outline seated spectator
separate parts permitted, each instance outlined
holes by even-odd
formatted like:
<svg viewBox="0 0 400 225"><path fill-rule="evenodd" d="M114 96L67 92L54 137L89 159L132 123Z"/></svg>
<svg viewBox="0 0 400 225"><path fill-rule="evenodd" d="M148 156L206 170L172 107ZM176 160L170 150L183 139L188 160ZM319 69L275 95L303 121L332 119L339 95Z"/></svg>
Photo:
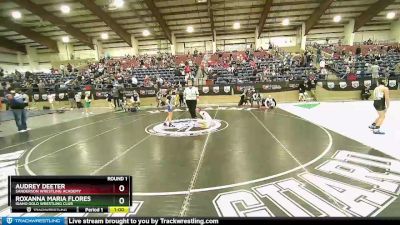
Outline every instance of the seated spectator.
<svg viewBox="0 0 400 225"><path fill-rule="evenodd" d="M138 81L135 75L134 77L133 75L132 80L132 85L133 87L137 87L138 85Z"/></svg>
<svg viewBox="0 0 400 225"><path fill-rule="evenodd" d="M347 73L347 80L349 81L353 81L357 80L357 76L354 70L354 69L353 67L348 75Z"/></svg>
<svg viewBox="0 0 400 225"><path fill-rule="evenodd" d="M371 95L370 88L366 86L365 85L362 89L361 94L361 99L363 100L367 100L369 99Z"/></svg>
<svg viewBox="0 0 400 225"><path fill-rule="evenodd" d="M306 88L304 84L305 83L300 83L299 88L298 86L299 93L299 97L298 101L300 102L302 101L306 101Z"/></svg>
<svg viewBox="0 0 400 225"><path fill-rule="evenodd" d="M243 106L241 105L247 104L248 100L249 102L248 96L248 92L250 92L250 90L246 89L244 89L243 92L240 97L240 102L239 100L238 106Z"/></svg>
<svg viewBox="0 0 400 225"><path fill-rule="evenodd" d="M350 74L351 70L349 66L347 64L345 68L345 74L340 78L342 79L346 79L349 74Z"/></svg>
<svg viewBox="0 0 400 225"><path fill-rule="evenodd" d="M400 75L400 62L396 64L394 70L394 71L396 75Z"/></svg>

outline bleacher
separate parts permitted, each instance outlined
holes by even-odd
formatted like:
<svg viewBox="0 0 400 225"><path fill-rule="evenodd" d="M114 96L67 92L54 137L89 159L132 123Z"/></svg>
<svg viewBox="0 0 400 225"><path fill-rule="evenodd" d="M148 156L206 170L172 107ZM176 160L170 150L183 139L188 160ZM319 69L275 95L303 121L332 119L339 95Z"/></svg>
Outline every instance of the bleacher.
<svg viewBox="0 0 400 225"><path fill-rule="evenodd" d="M354 62L350 65L343 60L342 58L338 59L332 59L332 64L330 67L333 71L337 73L338 77L344 77L346 74L346 66L353 68L357 75L357 77L362 79L367 78L371 78L372 74L367 71L368 67L367 65L370 64L370 66L373 62L377 62L380 68L379 75L384 76L387 72L391 76L396 76L400 75L395 73L395 68L396 64L400 62L400 53L389 53L385 56L380 56L380 60L376 60L369 57L360 56L355 58ZM387 70L388 67L388 72Z"/></svg>
<svg viewBox="0 0 400 225"><path fill-rule="evenodd" d="M321 75L317 73L317 69L314 67L303 67L297 66L285 67L283 60L270 58L264 58L256 62L256 73L249 63L245 63L241 65L237 72L238 72L236 77L233 73L222 67L214 67L211 73L216 73L218 77L214 78L214 84L228 84L245 83L249 83L260 82L259 78L260 77L254 74L263 73L264 67L269 67L270 69L274 67L278 70L285 68L289 69L288 75L280 73L278 73L274 76L267 76L270 81L276 81L299 80L306 80L310 74L316 75L318 79L325 79Z"/></svg>
<svg viewBox="0 0 400 225"><path fill-rule="evenodd" d="M137 78L139 87L143 87L145 83L145 79L150 79L154 85L156 78L162 78L165 83L176 84L185 83L185 76L176 74L176 68L181 69L179 65L188 60L192 60L193 64L191 67L192 73L196 78L197 69L196 65L200 65L206 58L207 64L213 67L208 79L212 79L216 85L223 84L250 83L260 82L260 75L266 67L273 68L278 72L273 76L267 76L269 81L306 80L311 73L319 79L325 79L317 73L316 67L285 66L286 59L277 57L273 57L271 53L267 51L260 51L252 52L250 57L255 63L252 68L246 52L240 51L235 52L225 52L212 54L205 57L200 54L196 57L189 55L167 56L175 62L175 65L167 67L152 64L145 67L140 67L140 58L128 58L126 57L109 59L105 60L104 64L100 63L91 64L82 71L87 71L88 67L92 69L91 73L81 72L63 76L58 73L54 74L46 73L36 73L28 80L42 80L46 84L46 88L54 89L61 86L68 81L76 80L78 76L84 76L82 82L78 82L81 87L87 84L91 84L100 88L112 86L111 80L116 77L115 68L118 64L120 69L120 75L124 78L119 81L124 83L126 87L130 87L132 75ZM238 64L236 76L223 65L223 61L231 57ZM99 74L97 70L100 65L104 65L108 69L109 75ZM239 62L238 58L246 58L246 62ZM108 78L108 82L101 82L102 77ZM96 81L100 76L100 82ZM146 60L152 59L148 56ZM211 74L218 74L212 77Z"/></svg>

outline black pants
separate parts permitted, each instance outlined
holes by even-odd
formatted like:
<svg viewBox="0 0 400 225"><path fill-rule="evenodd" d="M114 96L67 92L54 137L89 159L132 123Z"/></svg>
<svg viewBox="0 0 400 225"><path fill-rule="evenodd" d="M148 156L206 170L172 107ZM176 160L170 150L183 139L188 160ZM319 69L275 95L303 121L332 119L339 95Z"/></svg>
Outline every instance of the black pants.
<svg viewBox="0 0 400 225"><path fill-rule="evenodd" d="M197 100L186 100L186 103L188 108L191 115L191 118L194 118L192 119L196 118L196 114Z"/></svg>
<svg viewBox="0 0 400 225"><path fill-rule="evenodd" d="M118 97L113 97L114 106L116 107L120 107L120 102Z"/></svg>
<svg viewBox="0 0 400 225"><path fill-rule="evenodd" d="M184 106L184 101L183 94L179 94L179 105L181 108L183 104Z"/></svg>

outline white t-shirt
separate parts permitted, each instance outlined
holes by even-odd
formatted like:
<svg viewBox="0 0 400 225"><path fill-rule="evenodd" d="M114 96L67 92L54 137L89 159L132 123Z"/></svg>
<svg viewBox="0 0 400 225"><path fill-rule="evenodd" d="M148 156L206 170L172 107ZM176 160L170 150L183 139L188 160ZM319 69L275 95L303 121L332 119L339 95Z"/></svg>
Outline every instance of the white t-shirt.
<svg viewBox="0 0 400 225"><path fill-rule="evenodd" d="M199 92L197 88L195 87L190 87L192 88L186 87L188 88L185 88L184 92L184 96L186 100L197 100L197 96L199 96Z"/></svg>
<svg viewBox="0 0 400 225"><path fill-rule="evenodd" d="M380 69L378 65L372 65L371 68L371 73L374 75L378 75L379 73L379 69Z"/></svg>
<svg viewBox="0 0 400 225"><path fill-rule="evenodd" d="M75 101L77 102L81 102L81 95L80 94L76 94L75 97Z"/></svg>
<svg viewBox="0 0 400 225"><path fill-rule="evenodd" d="M211 117L206 111L200 111L199 113L203 120L204 120L208 123L211 123L213 119Z"/></svg>
<svg viewBox="0 0 400 225"><path fill-rule="evenodd" d="M325 62L326 61L322 60L320 62L320 68L324 68L325 66Z"/></svg>
<svg viewBox="0 0 400 225"><path fill-rule="evenodd" d="M138 83L138 81L136 77L132 77L132 84L137 85Z"/></svg>

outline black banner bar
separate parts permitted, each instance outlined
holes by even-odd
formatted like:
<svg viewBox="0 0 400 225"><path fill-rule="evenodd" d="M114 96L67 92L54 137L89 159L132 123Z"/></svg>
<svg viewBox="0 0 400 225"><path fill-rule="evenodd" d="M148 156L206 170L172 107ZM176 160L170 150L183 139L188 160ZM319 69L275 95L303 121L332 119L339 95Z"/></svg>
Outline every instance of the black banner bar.
<svg viewBox="0 0 400 225"><path fill-rule="evenodd" d="M274 218L276 217L268 218L199 218L193 217L191 218L187 217L183 218L179 217L109 217L105 218L99 217L70 217L66 219L66 224L70 225L83 224L115 224L126 225L124 224L133 225L144 224L151 225L174 224L194 224L198 225L217 224L251 224L274 224L281 225L286 223L291 224L295 223L300 224L304 223L308 225L313 224L329 224L336 225L342 222L350 222L352 225L357 224L363 225L370 224L397 224L400 222L400 218Z"/></svg>

